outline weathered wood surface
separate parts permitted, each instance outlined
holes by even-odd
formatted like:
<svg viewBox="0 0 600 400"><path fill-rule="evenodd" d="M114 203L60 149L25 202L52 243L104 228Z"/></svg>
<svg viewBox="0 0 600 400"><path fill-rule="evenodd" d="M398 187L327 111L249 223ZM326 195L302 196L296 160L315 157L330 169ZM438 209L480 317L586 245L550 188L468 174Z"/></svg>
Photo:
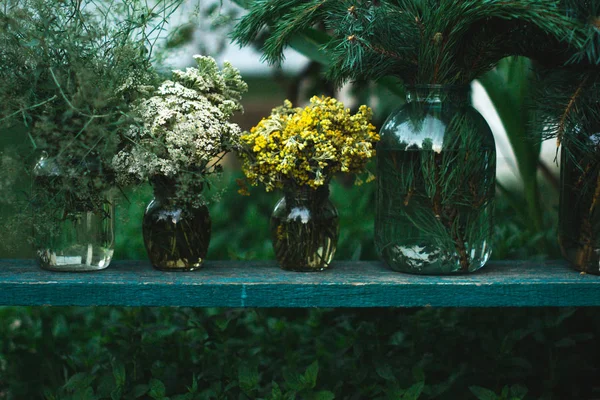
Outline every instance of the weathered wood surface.
<svg viewBox="0 0 600 400"><path fill-rule="evenodd" d="M114 262L107 270L90 273L65 273L42 271L30 260L0 260L0 305L82 305L237 307L411 307L423 306L446 307L566 306L600 306L600 276L582 275L572 270L563 262L493 262L476 274L457 276L420 276L400 274L387 270L380 262L336 262L329 271L318 273L299 273L282 271L272 262L252 262L220 261L208 262L202 270L191 272L162 272L152 269L148 262Z"/></svg>

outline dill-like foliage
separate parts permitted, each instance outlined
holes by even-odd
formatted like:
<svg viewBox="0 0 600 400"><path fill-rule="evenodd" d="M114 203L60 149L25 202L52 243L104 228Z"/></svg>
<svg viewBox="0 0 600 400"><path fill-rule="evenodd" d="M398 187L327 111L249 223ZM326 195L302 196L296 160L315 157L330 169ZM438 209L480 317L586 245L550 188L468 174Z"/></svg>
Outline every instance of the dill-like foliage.
<svg viewBox="0 0 600 400"><path fill-rule="evenodd" d="M558 0L384 0L377 1L347 0L256 0L251 3L248 15L240 21L232 36L241 45L247 45L267 29L268 33L263 49L265 59L271 63L281 63L284 48L295 36L319 24L324 25L331 37L325 48L332 61L328 72L331 79L339 83L349 79L374 79L390 75L399 77L407 83L449 84L470 82L508 55L544 55L545 44L559 40L579 47L585 39L579 23L568 16Z"/></svg>
<svg viewBox="0 0 600 400"><path fill-rule="evenodd" d="M37 184L28 205L34 207L38 218L45 210L54 218L69 218L72 212L101 210L103 206L102 193L115 185L110 163L119 146L122 131L127 125L130 105L145 85L153 85L157 78L151 63L156 43L170 16L184 0L135 0L123 2L104 0L79 0L57 1L35 0L4 0L0 6L0 134L5 135L21 131L28 136L31 148L20 155L24 160L23 169L32 172L33 160L43 153L47 155L45 178ZM17 216L22 222L28 208L23 206L24 214Z"/></svg>

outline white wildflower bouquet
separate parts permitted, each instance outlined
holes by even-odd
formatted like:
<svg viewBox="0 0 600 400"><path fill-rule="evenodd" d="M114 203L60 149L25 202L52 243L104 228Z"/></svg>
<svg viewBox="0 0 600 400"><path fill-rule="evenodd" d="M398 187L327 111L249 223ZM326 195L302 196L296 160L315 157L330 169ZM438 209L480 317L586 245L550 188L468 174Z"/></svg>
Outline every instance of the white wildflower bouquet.
<svg viewBox="0 0 600 400"><path fill-rule="evenodd" d="M240 100L247 87L238 70L226 61L221 71L212 57L194 56L198 67L173 71L173 78L162 83L151 96L139 102L134 108L137 123L132 125L125 135L126 145L113 159L113 164L118 180L122 184L138 183L149 180L156 187L160 185L175 186L177 198L194 206L204 204L200 194L209 174L222 171L220 163L225 153L239 148L241 130L238 125L228 121L235 111L243 111Z"/></svg>

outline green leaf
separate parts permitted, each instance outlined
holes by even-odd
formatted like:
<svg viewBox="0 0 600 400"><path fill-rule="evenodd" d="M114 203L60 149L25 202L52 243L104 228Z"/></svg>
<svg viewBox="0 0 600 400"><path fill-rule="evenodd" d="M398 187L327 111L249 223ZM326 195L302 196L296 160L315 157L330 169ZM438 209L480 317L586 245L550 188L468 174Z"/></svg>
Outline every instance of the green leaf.
<svg viewBox="0 0 600 400"><path fill-rule="evenodd" d="M156 400L165 400L166 398L166 389L164 383L159 380L154 378L150 381L149 385L150 389L148 393L148 395L152 398Z"/></svg>
<svg viewBox="0 0 600 400"><path fill-rule="evenodd" d="M510 392L513 397L517 397L518 399L522 399L527 395L528 391L528 390L525 386L517 384L511 386L510 391Z"/></svg>
<svg viewBox="0 0 600 400"><path fill-rule="evenodd" d="M335 394L329 391L318 391L313 398L313 400L331 400L335 399Z"/></svg>
<svg viewBox="0 0 600 400"><path fill-rule="evenodd" d="M283 397L283 400L297 400L296 393L297 392L293 391L291 392L286 392Z"/></svg>
<svg viewBox="0 0 600 400"><path fill-rule="evenodd" d="M116 361L113 364L113 375L115 379L117 387L122 387L125 385L126 377L126 373L125 366L122 362Z"/></svg>
<svg viewBox="0 0 600 400"><path fill-rule="evenodd" d="M82 391L77 391L73 396L73 400L96 400L97 398L94 394L93 388L92 387L88 387L85 389L80 390Z"/></svg>
<svg viewBox="0 0 600 400"><path fill-rule="evenodd" d="M87 373L78 373L70 377L66 384L63 386L65 390L73 392L77 390L81 390L90 387L95 378L93 375Z"/></svg>
<svg viewBox="0 0 600 400"><path fill-rule="evenodd" d="M425 381L425 376L423 368L419 366L416 366L412 368L412 375L415 381L422 382L420 381Z"/></svg>
<svg viewBox="0 0 600 400"><path fill-rule="evenodd" d="M282 400L283 396L282 392L280 388L276 382L272 382L271 398L270 396L269 400Z"/></svg>
<svg viewBox="0 0 600 400"><path fill-rule="evenodd" d="M111 399L114 400L119 400L122 398L123 394L123 387L115 387L111 392Z"/></svg>
<svg viewBox="0 0 600 400"><path fill-rule="evenodd" d="M304 376L305 383L307 387L313 389L316 385L319 368L318 361L314 361L306 370Z"/></svg>
<svg viewBox="0 0 600 400"><path fill-rule="evenodd" d="M283 375L284 379L286 383L289 388L295 391L299 391L304 389L307 387L306 382L304 376L289 370L284 370Z"/></svg>
<svg viewBox="0 0 600 400"><path fill-rule="evenodd" d="M389 381L393 381L397 380L389 364L385 364L383 365L377 365L376 368L376 372L379 376L385 380Z"/></svg>
<svg viewBox="0 0 600 400"><path fill-rule="evenodd" d="M491 390L476 386L473 386L469 387L470 391L475 395L478 400L497 400L497 395L492 391Z"/></svg>
<svg viewBox="0 0 600 400"><path fill-rule="evenodd" d="M215 324L220 331L222 332L226 331L228 326L232 319L218 318L215 320Z"/></svg>
<svg viewBox="0 0 600 400"><path fill-rule="evenodd" d="M423 390L424 386L424 382L418 382L407 389L405 393L404 392L403 400L417 400L420 396Z"/></svg>
<svg viewBox="0 0 600 400"><path fill-rule="evenodd" d="M565 309L561 309L559 313L555 319L548 324L548 326L553 327L559 326L560 325L567 319L574 315L577 310L577 308L567 308Z"/></svg>
<svg viewBox="0 0 600 400"><path fill-rule="evenodd" d="M198 379L195 374L192 378L192 386L187 388L190 393L196 393L198 390Z"/></svg>
<svg viewBox="0 0 600 400"><path fill-rule="evenodd" d="M133 398L138 398L143 396L147 394L149 390L150 389L148 385L144 384L139 384L135 386L134 386L133 390L130 392L129 396Z"/></svg>
<svg viewBox="0 0 600 400"><path fill-rule="evenodd" d="M238 375L239 385L243 392L249 396L251 396L253 391L255 391L258 387L259 380L259 376L258 371L256 366L252 367L245 365L241 365L238 369Z"/></svg>
<svg viewBox="0 0 600 400"><path fill-rule="evenodd" d="M44 394L44 398L47 400L57 400L57 398L48 387L43 390Z"/></svg>

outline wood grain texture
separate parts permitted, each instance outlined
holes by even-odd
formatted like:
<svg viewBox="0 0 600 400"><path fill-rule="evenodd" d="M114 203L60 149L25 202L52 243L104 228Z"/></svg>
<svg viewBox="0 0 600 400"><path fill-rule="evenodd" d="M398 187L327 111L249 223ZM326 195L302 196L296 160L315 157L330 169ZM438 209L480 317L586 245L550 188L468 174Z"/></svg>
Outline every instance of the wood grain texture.
<svg viewBox="0 0 600 400"><path fill-rule="evenodd" d="M492 262L476 274L456 276L421 276L400 274L386 269L380 262L335 262L330 270L318 273L302 273L281 271L273 262L208 261L203 269L193 272L162 272L154 270L148 262L115 262L106 270L88 273L72 273L50 272L42 270L31 260L0 260L0 305L64 305L183 306L206 307L418 307L422 306L447 307L566 306L600 306L600 276L582 275L571 269L563 262Z"/></svg>

